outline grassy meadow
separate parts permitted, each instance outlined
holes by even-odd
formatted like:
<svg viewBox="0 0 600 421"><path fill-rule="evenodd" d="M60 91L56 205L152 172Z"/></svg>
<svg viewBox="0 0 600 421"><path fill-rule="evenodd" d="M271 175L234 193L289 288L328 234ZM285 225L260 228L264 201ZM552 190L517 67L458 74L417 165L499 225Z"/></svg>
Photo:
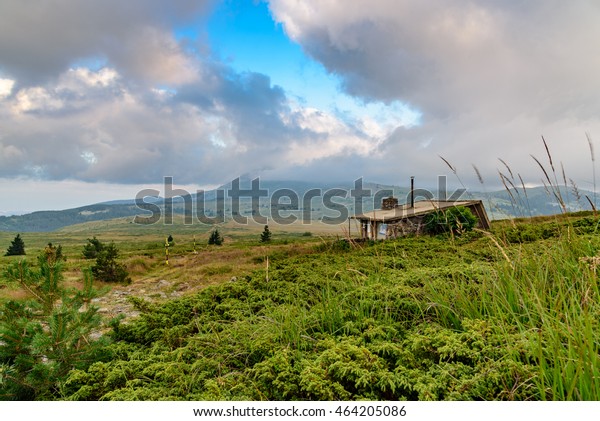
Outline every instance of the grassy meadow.
<svg viewBox="0 0 600 421"><path fill-rule="evenodd" d="M221 246L207 246L209 227L175 225L134 226L125 219L70 227L51 233L23 235L31 262L48 241L62 245L66 255L65 284L81 289L82 269L91 264L80 257L85 239L95 235L103 241L115 241L132 278L129 301L140 316L121 321L104 315L100 352L47 385L10 387L10 362L3 361L2 399L127 400L600 400L599 360L600 314L597 267L600 263L599 219L591 212L540 218L494 222L491 232L472 231L459 236L409 237L374 243L345 242L342 227L294 227L285 231L272 226L273 242L259 243L262 226L221 226L226 242ZM176 299L155 299L146 295L146 284L166 279L172 289L186 283L184 293ZM27 298L17 286L3 283L0 290L2 302ZM170 248L170 265L164 263L164 238L171 233L176 244ZM8 245L15 233L0 233L0 243ZM0 257L3 270L19 257ZM119 285L95 285L105 291L125 288Z"/></svg>
<svg viewBox="0 0 600 421"><path fill-rule="evenodd" d="M0 273L13 263L24 259L33 262L50 241L55 246L61 245L67 259L64 265L64 276L68 285L78 287L82 286L82 270L90 267L95 261L83 259L82 250L88 238L96 237L104 243L114 242L119 249L121 262L125 264L134 281L131 287L135 289L138 284L166 279L175 282L189 282L195 289L227 280L234 276L243 276L260 267L268 253L275 251L285 253L305 247L305 243L311 243L340 233L339 227L322 224L285 226L283 231L273 227L274 237L267 249L259 242L260 234L264 226L253 224L239 226L229 222L218 227L225 240L222 247L208 246L206 242L213 228L202 224L185 225L182 218L175 217L172 226L159 223L150 226L131 223L132 218L124 218L73 225L50 233L21 233L26 246L27 256L0 256ZM25 295L18 286L0 281L0 302ZM174 237L174 244L169 249L169 265L165 265L165 240L170 235ZM8 246L16 233L0 232L0 244ZM119 286L101 284L102 288Z"/></svg>

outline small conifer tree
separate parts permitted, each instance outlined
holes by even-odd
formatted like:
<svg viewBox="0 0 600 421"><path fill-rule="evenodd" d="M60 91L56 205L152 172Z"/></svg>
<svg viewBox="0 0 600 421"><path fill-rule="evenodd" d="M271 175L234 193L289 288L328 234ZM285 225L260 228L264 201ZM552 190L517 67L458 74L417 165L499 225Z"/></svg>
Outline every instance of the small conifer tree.
<svg viewBox="0 0 600 421"><path fill-rule="evenodd" d="M91 269L94 279L105 282L130 283L131 280L125 266L117 261L118 255L118 250L114 243L110 243L109 245L103 247L102 251L97 254L96 263Z"/></svg>
<svg viewBox="0 0 600 421"><path fill-rule="evenodd" d="M13 400L56 399L60 397L61 384L65 381L66 376L72 369L86 369L91 363L100 358L103 340L95 341L92 334L99 329L101 320L96 307L89 304L98 292L92 287L89 273L84 273L84 290L76 291L63 287L62 261L56 258L55 254L42 252L38 259L38 269L32 269L24 259L8 267L3 275L10 282L16 283L29 295L27 300L9 301L0 306L0 400Z"/></svg>
<svg viewBox="0 0 600 421"><path fill-rule="evenodd" d="M49 261L60 261L58 260L66 261L66 256L64 256L62 250L62 246L59 244L58 246L54 246L50 241L47 246L45 248L43 252L46 257Z"/></svg>
<svg viewBox="0 0 600 421"><path fill-rule="evenodd" d="M104 248L104 244L94 236L92 239L87 239L88 243L84 246L83 251L83 255L85 259L96 259L98 255Z"/></svg>
<svg viewBox="0 0 600 421"><path fill-rule="evenodd" d="M12 241L6 252L5 256L25 255L25 245L23 240L20 235L21 234L17 234L15 238Z"/></svg>
<svg viewBox="0 0 600 421"><path fill-rule="evenodd" d="M271 241L271 233L268 226L269 225L265 225L263 232L261 233L260 240L262 242L267 242Z"/></svg>
<svg viewBox="0 0 600 421"><path fill-rule="evenodd" d="M210 245L222 245L223 241L223 238L220 233L217 227L212 232L209 238L208 243Z"/></svg>

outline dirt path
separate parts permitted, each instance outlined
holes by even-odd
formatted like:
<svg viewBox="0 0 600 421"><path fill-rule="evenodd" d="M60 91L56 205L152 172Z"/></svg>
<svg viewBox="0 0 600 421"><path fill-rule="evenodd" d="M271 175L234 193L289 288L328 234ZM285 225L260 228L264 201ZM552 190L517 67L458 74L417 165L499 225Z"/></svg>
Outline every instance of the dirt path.
<svg viewBox="0 0 600 421"><path fill-rule="evenodd" d="M126 322L140 314L128 300L129 297L135 297L142 298L150 302L155 303L163 302L171 299L175 299L195 291L201 289L201 285L193 289L188 283L177 283L176 285L166 280L162 279L157 281L156 280L138 281L130 285L124 286L114 286L109 292L102 296L94 299L92 303L99 307L99 313L108 319L123 315L124 317L123 321Z"/></svg>

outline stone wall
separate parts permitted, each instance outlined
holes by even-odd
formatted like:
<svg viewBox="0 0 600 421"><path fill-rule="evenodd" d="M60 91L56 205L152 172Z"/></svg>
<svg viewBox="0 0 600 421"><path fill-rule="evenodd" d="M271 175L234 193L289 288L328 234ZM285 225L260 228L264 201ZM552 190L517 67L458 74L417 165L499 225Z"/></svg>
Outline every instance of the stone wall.
<svg viewBox="0 0 600 421"><path fill-rule="evenodd" d="M387 233L388 231L388 238L394 238L409 235L419 235L423 233L424 225L423 221L424 217L422 216L414 216L406 219L388 224Z"/></svg>

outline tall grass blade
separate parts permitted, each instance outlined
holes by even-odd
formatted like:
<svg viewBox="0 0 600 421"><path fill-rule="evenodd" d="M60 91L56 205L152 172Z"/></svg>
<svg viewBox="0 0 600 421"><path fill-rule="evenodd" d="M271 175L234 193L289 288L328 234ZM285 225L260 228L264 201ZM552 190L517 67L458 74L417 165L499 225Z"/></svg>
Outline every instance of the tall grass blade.
<svg viewBox="0 0 600 421"><path fill-rule="evenodd" d="M531 209L527 192L522 176L521 177L520 173L517 174L520 181L521 182L522 190L526 199L529 216L531 217L532 215Z"/></svg>
<svg viewBox="0 0 600 421"><path fill-rule="evenodd" d="M596 208L594 204L591 199L590 199L588 195L585 196L591 206L592 209L594 213L594 216L596 216Z"/></svg>
<svg viewBox="0 0 600 421"><path fill-rule="evenodd" d="M554 185L551 181L549 186L551 186L555 196L558 200L559 204L563 210L563 214L567 212L566 205L562 197L558 180L550 151L546 141L542 135L542 140L547 154L554 178Z"/></svg>
<svg viewBox="0 0 600 421"><path fill-rule="evenodd" d="M511 177L512 180L514 180L514 176L510 167L509 166L503 159L499 158L498 159L506 168Z"/></svg>
<svg viewBox="0 0 600 421"><path fill-rule="evenodd" d="M563 183L566 196L566 200L567 200L566 204L568 204L570 203L570 199L568 187L567 180L563 163L562 164L562 160L560 163L561 167Z"/></svg>
<svg viewBox="0 0 600 421"><path fill-rule="evenodd" d="M472 166L480 183L480 184L484 185L484 181L478 168L477 168L473 163Z"/></svg>
<svg viewBox="0 0 600 421"><path fill-rule="evenodd" d="M588 143L590 151L590 154L592 162L593 182L593 195L594 201L593 199L594 204L593 208L595 209L596 199L596 179L595 160L595 156L593 143L590 134L586 132L586 136Z"/></svg>
<svg viewBox="0 0 600 421"><path fill-rule="evenodd" d="M530 155L532 158L538 165L541 169L546 179L550 185L552 184L551 180L546 170L539 160L533 155Z"/></svg>
<svg viewBox="0 0 600 421"><path fill-rule="evenodd" d="M520 194L514 185L509 178L500 171L498 170L499 175L502 182L511 199L511 205L513 209L513 214L516 214L516 211L515 206L519 206L520 201L521 202L520 198ZM518 203L517 201L511 190L508 185L509 184L510 184L515 192L516 192L519 198L519 199Z"/></svg>
<svg viewBox="0 0 600 421"><path fill-rule="evenodd" d="M553 173L555 173L555 169L553 163L552 157L547 144L544 137L542 135L542 140L550 163Z"/></svg>
<svg viewBox="0 0 600 421"><path fill-rule="evenodd" d="M566 206L562 197L560 193L560 189L558 187L558 183L553 183L548 173L544 167L538 159L534 155L530 155L538 165L541 169L548 183L547 185L543 182L545 188L548 193L553 195L556 199L561 207L563 213L566 213ZM554 172L555 177L556 179L556 175ZM552 167L553 169L553 165L551 163Z"/></svg>
<svg viewBox="0 0 600 421"><path fill-rule="evenodd" d="M456 171L455 167L452 166L448 160L447 160L443 157L438 155L443 161L451 170L455 175L457 175L457 171Z"/></svg>
<svg viewBox="0 0 600 421"><path fill-rule="evenodd" d="M577 185L573 179L571 178L569 178L569 182L570 182L573 194L579 206L580 209L581 207L581 195Z"/></svg>
<svg viewBox="0 0 600 421"><path fill-rule="evenodd" d="M443 157L439 155L438 155L443 162L448 166L455 176L461 185L464 190L466 191L469 196L472 194L468 193L468 189L467 189L459 176L457 172L456 167L452 166L448 160Z"/></svg>

